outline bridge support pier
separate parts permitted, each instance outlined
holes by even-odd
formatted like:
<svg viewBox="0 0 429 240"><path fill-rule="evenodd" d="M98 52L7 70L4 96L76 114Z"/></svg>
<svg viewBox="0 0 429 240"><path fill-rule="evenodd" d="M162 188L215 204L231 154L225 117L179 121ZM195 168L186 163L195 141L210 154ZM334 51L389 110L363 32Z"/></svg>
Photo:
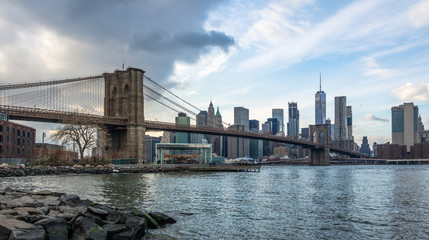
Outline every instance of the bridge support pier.
<svg viewBox="0 0 429 240"><path fill-rule="evenodd" d="M107 129L108 136L104 143L108 146L108 150L104 152L107 158L125 158L136 159L136 163L143 163L146 157L145 140L144 111L143 82L144 71L136 68L129 68L123 71L118 70L113 73L104 74L105 80L105 97L104 112L105 116L112 116L128 118L128 124L125 128Z"/></svg>
<svg viewBox="0 0 429 240"><path fill-rule="evenodd" d="M310 154L311 165L316 166L325 166L329 165L330 161L330 149L329 145L331 140L330 137L331 136L330 125L326 124L321 124L317 125L310 125L310 140L315 143L321 144L323 146L319 147L316 147L311 149Z"/></svg>
<svg viewBox="0 0 429 240"><path fill-rule="evenodd" d="M324 148L320 149L311 149L310 153L311 165L314 166L325 166L329 165L330 161L330 153L329 148Z"/></svg>

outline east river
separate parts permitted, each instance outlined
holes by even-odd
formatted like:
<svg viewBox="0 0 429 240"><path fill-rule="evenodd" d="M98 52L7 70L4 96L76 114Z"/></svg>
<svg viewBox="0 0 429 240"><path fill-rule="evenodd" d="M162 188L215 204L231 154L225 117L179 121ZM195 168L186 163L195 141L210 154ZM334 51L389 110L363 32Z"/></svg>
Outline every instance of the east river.
<svg viewBox="0 0 429 240"><path fill-rule="evenodd" d="M73 194L115 207L137 207L148 210L162 211L174 217L178 222L165 228L150 232L179 239L429 239L429 165L370 166L336 166L320 167L298 166L275 166L263 167L260 173L254 172L232 173L228 172L210 173L167 173L41 176L10 178L0 178L0 190L8 187L31 190L41 190L46 189Z"/></svg>

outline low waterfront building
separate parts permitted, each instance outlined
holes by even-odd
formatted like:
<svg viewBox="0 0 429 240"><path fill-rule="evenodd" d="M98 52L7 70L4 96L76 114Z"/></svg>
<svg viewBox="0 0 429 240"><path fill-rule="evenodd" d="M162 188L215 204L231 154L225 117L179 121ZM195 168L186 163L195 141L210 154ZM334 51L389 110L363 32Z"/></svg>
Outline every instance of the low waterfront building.
<svg viewBox="0 0 429 240"><path fill-rule="evenodd" d="M156 144L161 142L161 137L154 137L146 135L145 138L146 144L145 142L146 148L146 157L145 161L148 163L153 163L156 156Z"/></svg>
<svg viewBox="0 0 429 240"><path fill-rule="evenodd" d="M79 157L79 156L78 152L66 150L64 146L63 146L55 144L43 143L36 143L35 146L34 152L34 156L38 159L47 159L51 157L54 157L58 159L65 160L70 162L74 160L78 161Z"/></svg>

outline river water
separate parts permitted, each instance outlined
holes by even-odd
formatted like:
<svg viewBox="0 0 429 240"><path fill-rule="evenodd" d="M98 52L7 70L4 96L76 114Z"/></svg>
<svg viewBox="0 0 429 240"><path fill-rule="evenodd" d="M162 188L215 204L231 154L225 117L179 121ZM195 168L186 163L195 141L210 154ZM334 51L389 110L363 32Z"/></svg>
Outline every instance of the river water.
<svg viewBox="0 0 429 240"><path fill-rule="evenodd" d="M41 190L46 189L73 194L115 207L128 207L133 206L152 211L161 211L173 216L178 222L165 228L150 232L165 235L180 239L429 239L429 165L391 166L381 165L367 166L335 166L321 167L299 166L271 166L263 167L260 173L254 172L232 173L228 172L210 173L157 173L135 174L83 175L40 176L11 178L0 178L0 190L8 187L32 190Z"/></svg>

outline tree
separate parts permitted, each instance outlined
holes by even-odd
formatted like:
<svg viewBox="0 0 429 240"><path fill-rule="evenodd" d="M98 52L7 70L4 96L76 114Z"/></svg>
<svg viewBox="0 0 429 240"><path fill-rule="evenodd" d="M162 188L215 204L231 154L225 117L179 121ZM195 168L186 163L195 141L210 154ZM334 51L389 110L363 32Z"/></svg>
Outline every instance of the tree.
<svg viewBox="0 0 429 240"><path fill-rule="evenodd" d="M84 159L84 151L95 146L96 142L97 132L98 126L94 124L87 122L80 118L76 118L74 121L70 120L66 122L64 122L62 126L58 128L52 136L53 142L61 142L62 145L69 145L76 144L78 147L80 155L80 160Z"/></svg>

